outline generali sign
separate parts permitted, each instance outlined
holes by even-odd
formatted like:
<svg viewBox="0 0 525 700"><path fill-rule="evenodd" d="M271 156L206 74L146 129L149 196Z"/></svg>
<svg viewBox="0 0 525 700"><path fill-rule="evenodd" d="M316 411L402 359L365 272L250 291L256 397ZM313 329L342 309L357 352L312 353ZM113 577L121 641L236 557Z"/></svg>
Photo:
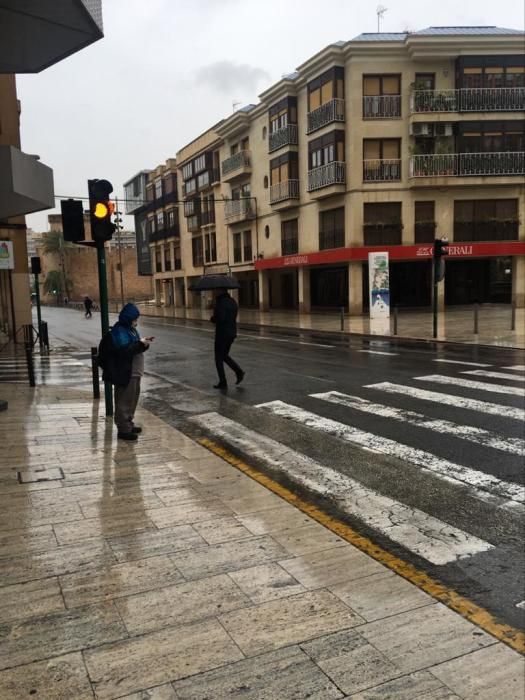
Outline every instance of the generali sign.
<svg viewBox="0 0 525 700"><path fill-rule="evenodd" d="M340 248L321 251L312 253L284 256L271 259L263 259L255 261L255 269L268 269L329 264L356 261L367 261L369 253L380 252L388 252L390 260L412 260L431 259L433 252L433 244L417 245L395 246ZM525 255L525 241L510 241L508 242L492 242L451 244L447 246L450 258L503 257L510 256Z"/></svg>

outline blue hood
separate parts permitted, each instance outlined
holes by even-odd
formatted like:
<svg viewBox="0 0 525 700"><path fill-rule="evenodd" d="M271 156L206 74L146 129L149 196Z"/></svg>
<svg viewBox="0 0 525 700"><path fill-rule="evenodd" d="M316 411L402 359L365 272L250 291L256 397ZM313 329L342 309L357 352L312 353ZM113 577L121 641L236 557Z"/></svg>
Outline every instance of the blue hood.
<svg viewBox="0 0 525 700"><path fill-rule="evenodd" d="M140 315L140 311L133 303L127 303L122 309L119 315L119 322L125 326L130 327L133 320L137 320Z"/></svg>

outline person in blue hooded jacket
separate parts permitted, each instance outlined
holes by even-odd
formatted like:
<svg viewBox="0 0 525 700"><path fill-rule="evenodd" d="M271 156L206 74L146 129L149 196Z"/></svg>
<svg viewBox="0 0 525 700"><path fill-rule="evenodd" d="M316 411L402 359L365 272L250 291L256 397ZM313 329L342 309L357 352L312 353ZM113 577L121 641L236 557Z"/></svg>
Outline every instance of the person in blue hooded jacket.
<svg viewBox="0 0 525 700"><path fill-rule="evenodd" d="M154 337L141 338L137 329L137 324L140 313L138 308L134 304L128 303L121 310L118 321L111 329L111 347L104 365L103 380L114 385L115 412L114 419L117 427L119 439L134 441L142 429L134 424L134 416L140 393L141 378L144 373L144 353L149 347Z"/></svg>

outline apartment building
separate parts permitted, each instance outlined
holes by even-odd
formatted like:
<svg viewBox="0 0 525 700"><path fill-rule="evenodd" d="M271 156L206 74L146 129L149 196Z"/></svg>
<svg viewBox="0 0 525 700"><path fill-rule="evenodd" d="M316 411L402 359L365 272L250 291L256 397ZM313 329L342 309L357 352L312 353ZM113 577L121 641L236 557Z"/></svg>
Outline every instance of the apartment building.
<svg viewBox="0 0 525 700"><path fill-rule="evenodd" d="M240 281L239 305L267 309L290 308L306 311L344 306L357 314L368 308L367 253L376 250L389 251L392 303L408 307L430 305L432 288L431 245L435 237L447 236L451 244L444 284L440 285L440 302L448 305L481 302L525 302L525 61L523 32L495 27L432 27L418 32L394 34L363 34L350 41L332 44L260 95L260 103L239 110L177 154L182 209L180 234L181 268L176 275L181 292L171 297L175 304L196 303L184 292L193 277L214 264L231 270ZM212 203L214 224L203 222ZM156 248L157 262L164 273L162 257Z"/></svg>

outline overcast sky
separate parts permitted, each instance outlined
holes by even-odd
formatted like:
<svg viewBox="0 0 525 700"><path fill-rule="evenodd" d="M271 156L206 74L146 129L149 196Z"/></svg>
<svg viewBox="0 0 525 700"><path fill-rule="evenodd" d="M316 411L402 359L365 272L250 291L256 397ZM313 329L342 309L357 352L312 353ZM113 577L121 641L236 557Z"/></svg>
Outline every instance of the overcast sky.
<svg viewBox="0 0 525 700"><path fill-rule="evenodd" d="M350 0L103 0L105 38L37 75L18 76L18 91L22 104L21 134L23 151L40 155L42 161L53 168L56 195L87 196L87 179L97 177L112 180L117 195L123 195L122 184L140 170L157 166L210 126L232 113L233 102L244 104L257 101L257 95L328 44L377 29L376 1ZM383 0L388 9L382 21L381 31L417 30L428 26L487 25L523 29L524 11L521 0L440 0L436 2L409 0ZM28 216L28 225L36 230L47 230L47 213Z"/></svg>

